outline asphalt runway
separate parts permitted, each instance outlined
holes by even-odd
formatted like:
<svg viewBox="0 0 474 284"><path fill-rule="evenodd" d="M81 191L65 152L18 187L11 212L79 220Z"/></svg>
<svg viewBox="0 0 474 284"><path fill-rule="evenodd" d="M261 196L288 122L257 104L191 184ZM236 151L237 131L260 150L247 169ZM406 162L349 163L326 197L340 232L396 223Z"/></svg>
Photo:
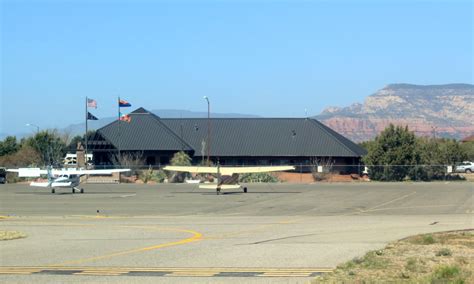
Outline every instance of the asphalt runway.
<svg viewBox="0 0 474 284"><path fill-rule="evenodd" d="M467 182L413 183L374 183L324 183L308 185L280 184L250 184L248 193L228 191L218 196L214 191L198 189L196 185L140 185L128 184L114 185L84 184L85 194L73 194L68 190L59 190L53 195L49 190L33 188L26 185L0 185L0 230L16 230L27 234L28 238L0 242L0 282L77 283L204 283L240 282L251 283L306 283L317 275L329 271L340 263L362 255L367 251L384 247L388 242L419 233L474 228L474 184Z"/></svg>

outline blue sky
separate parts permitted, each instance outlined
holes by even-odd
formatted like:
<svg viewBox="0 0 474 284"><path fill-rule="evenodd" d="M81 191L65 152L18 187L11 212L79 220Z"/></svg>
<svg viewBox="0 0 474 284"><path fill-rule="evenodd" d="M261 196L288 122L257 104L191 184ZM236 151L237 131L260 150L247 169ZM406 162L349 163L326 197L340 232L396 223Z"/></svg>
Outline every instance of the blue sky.
<svg viewBox="0 0 474 284"><path fill-rule="evenodd" d="M213 111L256 114L271 117L302 117L306 108L309 115L317 114L328 106L346 106L355 102L362 102L366 96L391 83L437 84L452 83L473 83L473 5L471 1L68 1L20 1L2 0L1 5L1 132L18 133L30 131L24 123L34 123L43 128L61 127L83 121L85 96L98 100L99 108L92 111L97 117L116 116L116 99L118 95L131 102L134 107L142 106L149 109L177 109L207 111L204 95L210 97Z"/></svg>

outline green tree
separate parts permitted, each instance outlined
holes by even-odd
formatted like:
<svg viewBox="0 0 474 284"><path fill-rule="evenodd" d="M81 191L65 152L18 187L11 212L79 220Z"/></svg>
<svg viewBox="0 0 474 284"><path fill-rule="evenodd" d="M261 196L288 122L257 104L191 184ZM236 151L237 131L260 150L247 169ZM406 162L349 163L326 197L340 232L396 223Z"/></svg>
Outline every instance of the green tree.
<svg viewBox="0 0 474 284"><path fill-rule="evenodd" d="M8 136L2 141L0 141L0 156L3 156L12 154L16 152L20 149L20 145L18 144L15 136Z"/></svg>
<svg viewBox="0 0 474 284"><path fill-rule="evenodd" d="M191 161L192 161L188 154L183 151L181 151L175 153L170 162L171 166L191 166ZM191 175L189 173L179 172L171 172L169 180L172 182L184 182L185 178Z"/></svg>
<svg viewBox="0 0 474 284"><path fill-rule="evenodd" d="M62 164L62 160L66 149L66 144L63 140L55 130L47 130L36 133L33 137L28 138L25 143L30 146L34 149L40 154L41 158L40 164L44 166L49 165L55 165Z"/></svg>
<svg viewBox="0 0 474 284"><path fill-rule="evenodd" d="M441 145L442 145L441 140L430 138L422 137L417 139L417 150L420 156L420 165L416 166L412 172L410 178L413 180L424 180L426 181L434 179L440 179L445 176L446 172L445 160L446 158L443 153Z"/></svg>
<svg viewBox="0 0 474 284"><path fill-rule="evenodd" d="M442 139L441 142L440 148L441 154L443 158L443 164L449 165L453 165L461 162L468 159L468 155L466 150L461 146L461 143L453 139Z"/></svg>
<svg viewBox="0 0 474 284"><path fill-rule="evenodd" d="M449 165L454 165L466 159L467 157L466 153L461 147L460 143L454 140L450 139L418 138L417 141L418 150L420 154L421 159L420 163L423 165L418 166L416 173L417 174L410 178L414 179L429 180L445 178L447 167Z"/></svg>
<svg viewBox="0 0 474 284"><path fill-rule="evenodd" d="M374 143L368 143L368 154L363 159L364 163L369 167L369 175L373 180L390 181L400 181L406 178L413 171L413 167L407 167L406 165L418 164L420 160L419 152L417 151L416 138L413 132L409 131L408 127L395 126L391 124L376 137Z"/></svg>
<svg viewBox="0 0 474 284"><path fill-rule="evenodd" d="M188 154L183 151L181 151L176 153L175 153L170 162L171 165L174 166L191 166L191 159Z"/></svg>
<svg viewBox="0 0 474 284"><path fill-rule="evenodd" d="M474 142L470 141L471 142L464 142L460 144L460 147L465 155L466 155L466 159L464 160L474 161Z"/></svg>
<svg viewBox="0 0 474 284"><path fill-rule="evenodd" d="M372 145L376 142L373 140L369 141L364 141L357 144L363 148L368 151L369 148L373 146Z"/></svg>

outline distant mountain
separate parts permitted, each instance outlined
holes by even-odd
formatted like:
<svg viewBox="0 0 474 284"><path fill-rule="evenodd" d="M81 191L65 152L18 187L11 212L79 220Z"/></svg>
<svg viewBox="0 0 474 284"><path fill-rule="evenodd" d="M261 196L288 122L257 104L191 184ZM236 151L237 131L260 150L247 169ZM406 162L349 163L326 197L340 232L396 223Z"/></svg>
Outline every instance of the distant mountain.
<svg viewBox="0 0 474 284"><path fill-rule="evenodd" d="M345 107L328 107L319 115L315 117L329 127L355 141L364 141L372 139L391 123L398 125L408 125L409 129L422 136L429 136L446 137L460 139L474 134L474 85L466 84L426 85L398 84L391 84L371 95L366 98L364 104L358 103Z"/></svg>
<svg viewBox="0 0 474 284"><path fill-rule="evenodd" d="M164 109L160 110L151 110L151 112L157 115L162 118L206 118L208 114L205 112L197 112L185 110ZM88 123L88 130L95 130L100 128L112 122L118 118L116 117L105 117L95 121L91 120ZM85 122L82 123L74 124L68 126L60 130L74 136L84 134L85 128ZM234 113L211 113L212 118L255 118L260 116L253 115Z"/></svg>

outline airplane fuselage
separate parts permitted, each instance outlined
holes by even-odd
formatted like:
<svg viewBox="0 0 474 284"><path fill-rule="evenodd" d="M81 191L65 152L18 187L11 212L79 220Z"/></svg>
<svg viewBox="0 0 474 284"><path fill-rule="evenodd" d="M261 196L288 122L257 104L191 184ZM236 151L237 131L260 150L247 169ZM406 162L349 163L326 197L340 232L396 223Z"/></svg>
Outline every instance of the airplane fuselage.
<svg viewBox="0 0 474 284"><path fill-rule="evenodd" d="M70 188L78 186L80 183L80 176L78 175L61 175L53 180L52 184L51 182L51 187L66 187Z"/></svg>

